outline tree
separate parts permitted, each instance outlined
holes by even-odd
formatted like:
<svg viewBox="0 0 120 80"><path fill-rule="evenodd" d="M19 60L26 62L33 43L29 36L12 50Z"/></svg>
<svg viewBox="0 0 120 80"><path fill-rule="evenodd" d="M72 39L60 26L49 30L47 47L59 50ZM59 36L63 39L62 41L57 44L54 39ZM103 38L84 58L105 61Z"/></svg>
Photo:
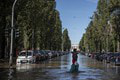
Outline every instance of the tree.
<svg viewBox="0 0 120 80"><path fill-rule="evenodd" d="M68 30L66 28L63 32L63 50L65 51L69 51L71 47L71 41L68 34Z"/></svg>
<svg viewBox="0 0 120 80"><path fill-rule="evenodd" d="M15 22L14 29L14 33L15 33L15 29L19 29L20 35L19 33L19 37L15 37L15 34L14 35L14 55L16 55L16 49L18 49L20 51L24 49L36 49L53 50L61 50L61 45L62 41L61 36L62 38L62 26L59 14L59 11L56 10L56 1L54 0L18 0L15 7L15 17L14 24ZM11 13L12 5L14 1L15 0L3 0L1 1L0 2L0 9L1 13L0 14L0 21L1 25L0 30L0 58L4 58L6 54L5 53L5 47L7 40L5 36L5 30L6 28L9 29L11 28ZM10 34L8 38L10 39ZM10 40L7 41L10 42Z"/></svg>
<svg viewBox="0 0 120 80"><path fill-rule="evenodd" d="M94 13L91 19L91 21L88 26L85 33L80 41L79 46L85 51L87 51L83 49L87 49L91 52L100 52L104 51L108 52L112 51L111 52L115 51L113 52L117 51L116 48L118 48L119 50L120 44L119 45L120 41L119 43L120 38L119 40L120 32L119 34L120 30L119 32L120 28L119 26L120 20L119 21L120 11L120 1L118 0L99 0L98 2L97 9ZM83 43L84 41L84 45Z"/></svg>

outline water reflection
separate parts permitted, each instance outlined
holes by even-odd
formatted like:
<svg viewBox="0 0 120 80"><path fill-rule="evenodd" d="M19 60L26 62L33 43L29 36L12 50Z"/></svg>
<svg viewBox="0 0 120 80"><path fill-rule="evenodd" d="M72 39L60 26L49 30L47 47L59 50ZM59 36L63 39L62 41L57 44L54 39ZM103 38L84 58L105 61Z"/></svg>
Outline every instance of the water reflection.
<svg viewBox="0 0 120 80"><path fill-rule="evenodd" d="M34 68L34 65L28 64L20 64L18 65L17 63L16 67L17 71L24 71Z"/></svg>
<svg viewBox="0 0 120 80"><path fill-rule="evenodd" d="M120 66L115 66L115 73L119 75L120 75Z"/></svg>
<svg viewBox="0 0 120 80"><path fill-rule="evenodd" d="M12 80L13 76L12 77L13 69L9 68L11 69L9 69L8 80Z"/></svg>

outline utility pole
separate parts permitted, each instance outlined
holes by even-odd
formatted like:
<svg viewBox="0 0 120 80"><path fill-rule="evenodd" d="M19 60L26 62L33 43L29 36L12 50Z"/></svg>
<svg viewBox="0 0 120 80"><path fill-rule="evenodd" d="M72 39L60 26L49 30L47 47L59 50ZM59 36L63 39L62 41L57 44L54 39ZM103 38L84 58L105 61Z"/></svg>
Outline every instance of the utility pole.
<svg viewBox="0 0 120 80"><path fill-rule="evenodd" d="M12 66L13 58L13 34L14 30L13 32L14 28L14 11L15 5L17 1L18 0L15 0L12 7L12 13L11 26L11 40L10 49L10 53L9 64L10 68Z"/></svg>
<svg viewBox="0 0 120 80"><path fill-rule="evenodd" d="M32 31L32 50L34 50L34 28Z"/></svg>
<svg viewBox="0 0 120 80"><path fill-rule="evenodd" d="M62 53L63 51L63 33L62 35Z"/></svg>
<svg viewBox="0 0 120 80"><path fill-rule="evenodd" d="M64 47L63 38L63 34L64 28L62 28L62 53L64 51Z"/></svg>

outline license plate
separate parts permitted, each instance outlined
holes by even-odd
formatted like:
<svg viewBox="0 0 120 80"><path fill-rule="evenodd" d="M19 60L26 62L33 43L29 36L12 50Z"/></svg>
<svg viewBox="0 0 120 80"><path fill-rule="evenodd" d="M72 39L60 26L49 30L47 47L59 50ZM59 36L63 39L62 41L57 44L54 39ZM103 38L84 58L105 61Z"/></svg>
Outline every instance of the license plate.
<svg viewBox="0 0 120 80"><path fill-rule="evenodd" d="M24 61L20 61L23 63L27 63L27 60L22 60Z"/></svg>

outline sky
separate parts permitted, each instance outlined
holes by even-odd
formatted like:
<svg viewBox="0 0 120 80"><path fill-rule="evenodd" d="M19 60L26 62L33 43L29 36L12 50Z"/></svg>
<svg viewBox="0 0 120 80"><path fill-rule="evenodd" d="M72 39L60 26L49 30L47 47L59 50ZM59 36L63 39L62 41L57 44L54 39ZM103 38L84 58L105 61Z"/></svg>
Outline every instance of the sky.
<svg viewBox="0 0 120 80"><path fill-rule="evenodd" d="M85 34L85 30L90 22L91 21L90 18L96 10L98 0L56 0L56 8L59 12L60 14L60 18L62 22L62 26L63 28L67 28L69 33L70 41L71 39L72 44L79 44L79 42L83 35L84 32Z"/></svg>

